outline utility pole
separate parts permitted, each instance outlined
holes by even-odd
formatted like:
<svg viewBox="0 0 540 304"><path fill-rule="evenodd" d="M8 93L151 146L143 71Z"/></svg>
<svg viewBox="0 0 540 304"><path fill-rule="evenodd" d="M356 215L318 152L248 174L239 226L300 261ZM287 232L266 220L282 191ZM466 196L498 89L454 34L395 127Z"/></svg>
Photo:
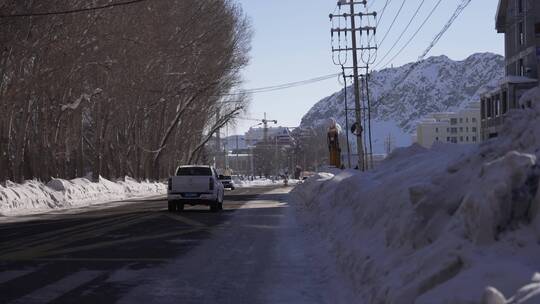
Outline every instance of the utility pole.
<svg viewBox="0 0 540 304"><path fill-rule="evenodd" d="M276 180L279 174L279 165L278 148L278 138L276 134L275 139L275 168L276 172L275 174Z"/></svg>
<svg viewBox="0 0 540 304"><path fill-rule="evenodd" d="M361 117L360 92L359 82L358 63L358 59L356 39L355 7L354 0L350 0L351 27L353 62L353 77L354 81L355 103L355 115L356 121L360 127L362 126ZM363 171L365 170L364 153L364 149L363 145L361 132L357 132L357 144L358 164L358 168ZM366 1L364 0L364 4Z"/></svg>
<svg viewBox="0 0 540 304"><path fill-rule="evenodd" d="M362 26L362 24L357 28L356 21L357 16L361 18L371 16L376 17L376 12L368 13L355 13L355 5L362 4L365 8L367 5L367 0L359 1L355 2L354 0L339 0L338 6L341 10L341 6L345 5L349 7L349 13L337 14L339 15L330 14L330 19L339 18L350 19L350 28L332 28L331 30L332 38L335 32L340 36L342 32L344 33L346 38L348 32L351 32L351 47L346 46L345 48L338 47L336 50L332 45L332 52L352 52L353 65L351 68L353 71L353 86L355 97L355 125L359 132L355 132L357 139L358 169L365 171L366 169L366 162L364 146L362 138L363 134L362 113L362 109L360 97L360 77L358 61L358 50L362 51L376 49L376 46L358 47L357 44L357 32L360 32L360 37L364 31L369 35L372 30L374 34L377 28L370 26Z"/></svg>
<svg viewBox="0 0 540 304"><path fill-rule="evenodd" d="M389 133L385 140L385 148L387 156L392 152L393 148L393 142L392 138L391 133Z"/></svg>
<svg viewBox="0 0 540 304"><path fill-rule="evenodd" d="M365 86L366 90L367 106L368 112L367 110L368 122L368 127L369 133L368 131L369 139L369 163L371 168L373 168L373 153L372 142L371 121L371 104L369 92L369 64L367 64L366 67L366 71Z"/></svg>
<svg viewBox="0 0 540 304"><path fill-rule="evenodd" d="M216 167L218 167L222 164L220 164L221 152L221 131L222 130L218 129L216 131L216 148L215 152L216 156ZM220 115L219 108L216 112L216 121L219 121L220 119Z"/></svg>
<svg viewBox="0 0 540 304"><path fill-rule="evenodd" d="M344 93L345 113L345 130L347 145L347 151L348 167L350 170L351 166L351 161L349 135L349 127L348 106L347 85L347 79L345 71L345 68L342 64L342 74L344 82Z"/></svg>
<svg viewBox="0 0 540 304"><path fill-rule="evenodd" d="M253 151L253 147L249 147L250 153L250 169L251 177L254 177L254 168L253 153L254 153Z"/></svg>
<svg viewBox="0 0 540 304"><path fill-rule="evenodd" d="M239 135L236 135L236 168L238 172L240 172L240 168L239 155L239 145L238 141L239 139Z"/></svg>
<svg viewBox="0 0 540 304"><path fill-rule="evenodd" d="M229 164L228 154L229 146L228 135L228 125L226 125L226 128L225 137L223 149L224 161L224 170L228 170L230 169Z"/></svg>

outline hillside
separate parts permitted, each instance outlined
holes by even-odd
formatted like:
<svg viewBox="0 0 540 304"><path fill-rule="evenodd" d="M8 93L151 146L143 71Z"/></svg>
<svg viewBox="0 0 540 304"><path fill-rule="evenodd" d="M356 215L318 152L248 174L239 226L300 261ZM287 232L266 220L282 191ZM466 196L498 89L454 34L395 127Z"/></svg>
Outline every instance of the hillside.
<svg viewBox="0 0 540 304"><path fill-rule="evenodd" d="M372 128L375 140L374 145L376 153L384 152L384 139L390 135L396 146L404 146L410 144L416 121L430 113L455 110L463 107L472 101L479 100L479 96L483 91L495 87L499 79L504 76L504 57L491 53L476 53L461 61L455 61L445 56L431 57L421 62L405 80L400 83L411 64L407 64L403 66L384 69L373 73L370 84L372 107ZM317 125L325 122L332 117L336 118L339 123L343 125L345 120L344 107L344 95L343 90L323 99L313 106L302 119L301 125L305 127ZM354 108L354 98L352 87L348 86L347 94L350 108ZM353 119L354 114L350 112L349 117ZM382 95L385 99L381 100Z"/></svg>

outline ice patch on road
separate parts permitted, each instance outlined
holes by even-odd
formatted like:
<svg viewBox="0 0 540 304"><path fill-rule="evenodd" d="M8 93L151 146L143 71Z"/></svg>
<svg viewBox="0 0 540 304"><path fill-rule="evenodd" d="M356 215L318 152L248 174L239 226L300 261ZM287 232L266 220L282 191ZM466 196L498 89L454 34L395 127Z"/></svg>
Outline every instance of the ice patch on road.
<svg viewBox="0 0 540 304"><path fill-rule="evenodd" d="M145 181L139 182L129 177L125 177L124 180L113 182L101 177L98 182L92 182L85 178L79 178L71 180L57 179L53 179L46 184L36 180L30 180L20 184L7 181L5 187L0 184L0 215L10 216L15 215L21 215L57 209L63 209L73 207L78 207L124 199L135 197L139 197L166 193L166 185L162 183Z"/></svg>

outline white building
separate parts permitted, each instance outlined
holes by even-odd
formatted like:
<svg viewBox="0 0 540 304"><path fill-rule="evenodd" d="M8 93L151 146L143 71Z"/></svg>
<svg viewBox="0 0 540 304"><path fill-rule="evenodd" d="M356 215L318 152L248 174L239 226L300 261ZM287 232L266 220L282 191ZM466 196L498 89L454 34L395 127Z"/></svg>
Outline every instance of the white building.
<svg viewBox="0 0 540 304"><path fill-rule="evenodd" d="M292 145L293 140L290 129L286 127L271 127L267 128L267 135L269 141L273 142L277 139L278 145ZM249 148L264 140L264 128L251 128L244 135L245 143Z"/></svg>
<svg viewBox="0 0 540 304"><path fill-rule="evenodd" d="M436 142L463 144L476 144L480 142L480 103L476 102L470 104L465 108L456 112L451 112L433 113L418 123L417 127L416 142L424 147L429 148Z"/></svg>

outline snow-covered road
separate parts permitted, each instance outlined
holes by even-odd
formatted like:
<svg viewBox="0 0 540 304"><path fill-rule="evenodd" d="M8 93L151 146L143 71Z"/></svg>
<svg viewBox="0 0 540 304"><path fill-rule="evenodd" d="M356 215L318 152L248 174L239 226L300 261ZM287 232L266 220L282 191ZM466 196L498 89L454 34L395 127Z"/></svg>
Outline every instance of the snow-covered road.
<svg viewBox="0 0 540 304"><path fill-rule="evenodd" d="M39 303L49 301L67 303L73 300L92 303L349 303L351 298L331 268L325 264L328 260L320 243L306 235L297 222L294 211L289 204L289 188L280 186L245 188L228 193L224 212L220 214L209 213L205 208L193 207L182 213L169 214L166 210L166 202L160 199L144 201L106 204L78 213L73 210L64 214L49 214L30 217L30 221L0 224L0 232L9 238L0 245L0 296L3 302Z"/></svg>
<svg viewBox="0 0 540 304"><path fill-rule="evenodd" d="M168 303L336 303L336 283L323 266L325 260L304 235L295 218L293 209L287 204L287 194L290 188L277 188L245 203L224 225L213 231L211 238L181 258L145 274L145 283L133 289L121 299L120 303L133 303L137 301Z"/></svg>

